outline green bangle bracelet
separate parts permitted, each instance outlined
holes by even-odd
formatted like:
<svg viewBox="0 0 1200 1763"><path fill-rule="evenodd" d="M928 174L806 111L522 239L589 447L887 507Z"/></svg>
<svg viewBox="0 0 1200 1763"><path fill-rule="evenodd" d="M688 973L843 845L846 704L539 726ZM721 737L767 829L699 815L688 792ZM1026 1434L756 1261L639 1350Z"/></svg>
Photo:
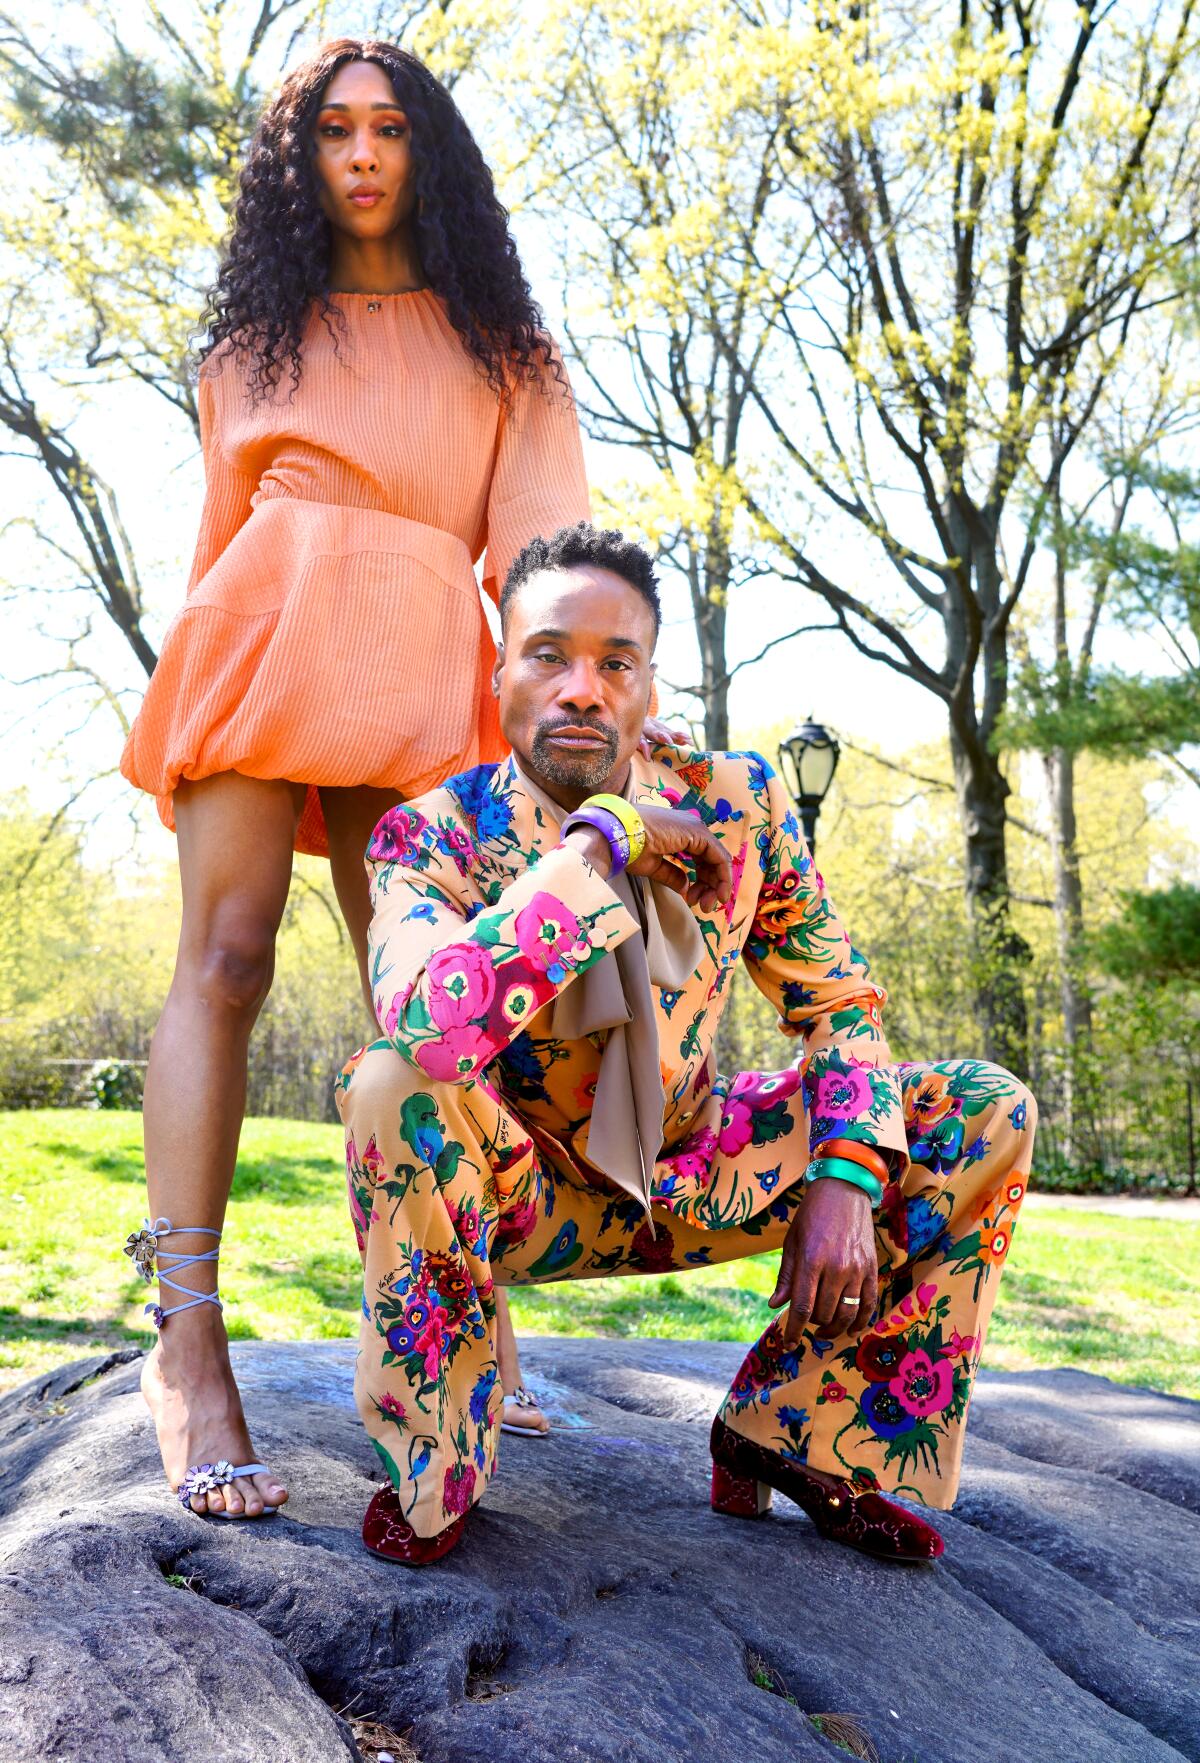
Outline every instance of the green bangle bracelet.
<svg viewBox="0 0 1200 1763"><path fill-rule="evenodd" d="M883 1186L873 1174L855 1161L837 1156L817 1156L816 1163L821 1173L811 1179L835 1178L859 1187L871 1197L874 1205L882 1200Z"/></svg>
<svg viewBox="0 0 1200 1763"><path fill-rule="evenodd" d="M809 1166L805 1173L805 1181L811 1182L822 1179L837 1179L859 1188L868 1195L873 1209L880 1205L883 1195L883 1185L866 1169L851 1160L837 1157L818 1157Z"/></svg>

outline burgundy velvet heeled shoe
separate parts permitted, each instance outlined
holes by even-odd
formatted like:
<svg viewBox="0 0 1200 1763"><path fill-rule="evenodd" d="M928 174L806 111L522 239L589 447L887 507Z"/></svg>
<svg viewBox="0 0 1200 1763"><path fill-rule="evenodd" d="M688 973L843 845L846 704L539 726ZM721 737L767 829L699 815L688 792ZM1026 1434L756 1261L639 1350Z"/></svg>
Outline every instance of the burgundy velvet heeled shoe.
<svg viewBox="0 0 1200 1763"><path fill-rule="evenodd" d="M460 1514L442 1531L431 1538L419 1537L402 1516L397 1491L389 1484L376 1492L369 1504L362 1524L362 1540L368 1550L391 1561L414 1567L426 1565L442 1558L458 1544L465 1530L468 1513Z"/></svg>
<svg viewBox="0 0 1200 1763"><path fill-rule="evenodd" d="M773 1488L804 1508L822 1536L880 1558L907 1562L932 1561L942 1554L945 1545L939 1533L923 1519L871 1490L856 1492L848 1481L831 1488L801 1466L787 1463L775 1453L733 1432L718 1418L714 1419L710 1442L713 1463L711 1509L722 1514L750 1518L761 1517L769 1510Z"/></svg>

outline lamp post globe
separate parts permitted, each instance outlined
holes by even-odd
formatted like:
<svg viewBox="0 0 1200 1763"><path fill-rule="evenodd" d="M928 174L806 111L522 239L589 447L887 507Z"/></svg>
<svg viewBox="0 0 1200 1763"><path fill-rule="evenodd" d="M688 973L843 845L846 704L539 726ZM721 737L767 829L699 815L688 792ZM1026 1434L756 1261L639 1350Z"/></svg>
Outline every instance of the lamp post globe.
<svg viewBox="0 0 1200 1763"><path fill-rule="evenodd" d="M815 847L816 823L822 803L832 782L840 754L839 744L835 736L811 717L779 746L780 769L785 783L798 805L806 841L811 852Z"/></svg>

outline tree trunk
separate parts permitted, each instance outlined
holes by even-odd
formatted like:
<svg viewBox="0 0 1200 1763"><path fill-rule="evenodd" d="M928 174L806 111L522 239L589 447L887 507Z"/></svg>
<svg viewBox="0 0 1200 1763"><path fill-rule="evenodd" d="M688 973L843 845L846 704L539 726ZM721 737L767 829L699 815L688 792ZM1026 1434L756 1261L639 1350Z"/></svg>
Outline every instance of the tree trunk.
<svg viewBox="0 0 1200 1763"><path fill-rule="evenodd" d="M1066 1054L1063 1088L1064 1154L1073 1161L1090 1112L1087 1106L1088 1078L1085 1055L1091 1031L1091 1006L1082 970L1083 896L1078 859L1075 802L1075 753L1060 746L1043 753L1043 767L1050 804L1050 835L1054 889L1054 911L1059 970L1059 989ZM1047 684L1058 710L1069 710L1077 689L1070 656L1067 599L1068 565L1068 536L1063 514L1060 486L1056 484L1052 502L1053 517L1052 540L1055 563L1053 617L1055 660Z"/></svg>
<svg viewBox="0 0 1200 1763"><path fill-rule="evenodd" d="M1090 1036L1092 1022L1090 997L1080 975L1083 928L1083 897L1076 842L1074 753L1057 748L1042 758L1051 802L1050 836L1054 883L1054 909L1060 969L1060 991L1065 1043L1072 1049Z"/></svg>
<svg viewBox="0 0 1200 1763"><path fill-rule="evenodd" d="M983 1032L985 1055L1024 1079L1028 1064L1028 1021L1020 974L1029 957L1029 948L1011 923L1006 847L1006 800L1010 790L995 756L976 739L966 741L952 723L950 737L957 795L964 832L966 869L965 890L973 947L975 1004Z"/></svg>
<svg viewBox="0 0 1200 1763"><path fill-rule="evenodd" d="M731 560L721 537L710 535L703 550L696 544L689 546L688 573L701 667L700 691L704 707L705 745L710 751L723 751L730 747L728 700L729 681L726 642L727 612Z"/></svg>
<svg viewBox="0 0 1200 1763"><path fill-rule="evenodd" d="M709 600L697 620L702 672L701 682L705 709L705 743L707 748L714 751L726 750L730 747L726 642L726 610L724 605Z"/></svg>
<svg viewBox="0 0 1200 1763"><path fill-rule="evenodd" d="M997 523L958 494L949 498L942 513L959 557L969 559L971 592L947 595L943 609L946 650L945 674L954 684L948 712L950 746L965 853L965 897L970 930L974 1001L987 1056L1025 1080L1029 1064L1028 1018L1021 974L1029 962L1030 949L1012 925L1006 842L1008 785L991 742L1007 701L1008 677L1007 631L999 613L1003 590L998 561Z"/></svg>
<svg viewBox="0 0 1200 1763"><path fill-rule="evenodd" d="M1070 1160L1092 1154L1086 1056L1092 1028L1091 1002L1082 973L1083 898L1076 839L1074 753L1060 747L1042 756L1051 809L1050 832L1054 888L1054 911L1059 967L1059 992L1067 1056L1063 1078L1062 1116L1064 1127L1063 1153Z"/></svg>

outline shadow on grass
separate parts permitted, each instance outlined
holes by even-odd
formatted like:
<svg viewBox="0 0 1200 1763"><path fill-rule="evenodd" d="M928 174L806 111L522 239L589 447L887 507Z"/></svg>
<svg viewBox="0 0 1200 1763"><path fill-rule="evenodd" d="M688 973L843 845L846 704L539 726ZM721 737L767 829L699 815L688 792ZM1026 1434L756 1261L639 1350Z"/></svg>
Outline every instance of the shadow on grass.
<svg viewBox="0 0 1200 1763"><path fill-rule="evenodd" d="M38 1148L39 1155L80 1166L93 1173L102 1174L116 1180L144 1180L139 1148L94 1151L80 1144L59 1140L46 1140Z"/></svg>
<svg viewBox="0 0 1200 1763"><path fill-rule="evenodd" d="M317 1156L295 1155L280 1159L240 1153L231 1196L235 1201L262 1197L287 1206L341 1198L345 1188L339 1168L332 1159ZM144 1170L140 1148L131 1148L127 1153L119 1150L92 1151L81 1145L50 1140L41 1147L43 1153L114 1181L144 1184Z"/></svg>
<svg viewBox="0 0 1200 1763"><path fill-rule="evenodd" d="M772 1315L761 1295L736 1287L708 1286L689 1290L685 1282L652 1291L623 1289L620 1281L565 1282L507 1287L517 1327L535 1329L539 1321L560 1327L565 1319L578 1331L625 1338L644 1335L674 1338L752 1339L762 1332Z"/></svg>
<svg viewBox="0 0 1200 1763"><path fill-rule="evenodd" d="M301 1260L282 1262L252 1262L248 1269L268 1290L297 1291L313 1297L325 1306L348 1312L353 1320L360 1309L362 1290L362 1271L356 1255L318 1252Z"/></svg>
<svg viewBox="0 0 1200 1763"><path fill-rule="evenodd" d="M17 1334L29 1337L51 1338L80 1334L102 1334L115 1344L147 1344L146 1328L128 1325L113 1312L94 1314L89 1316L31 1315L14 1305L0 1305L0 1342Z"/></svg>

